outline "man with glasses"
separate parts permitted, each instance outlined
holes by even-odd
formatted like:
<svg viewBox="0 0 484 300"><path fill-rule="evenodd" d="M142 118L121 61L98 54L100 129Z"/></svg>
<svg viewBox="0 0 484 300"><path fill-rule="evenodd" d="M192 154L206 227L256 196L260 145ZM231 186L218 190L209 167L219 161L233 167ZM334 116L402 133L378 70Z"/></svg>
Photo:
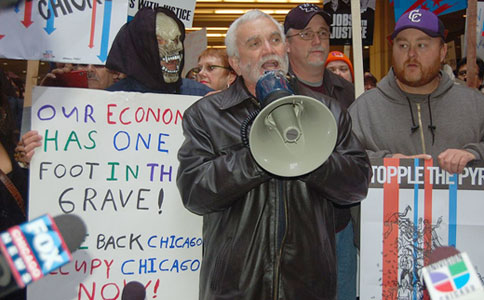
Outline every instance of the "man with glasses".
<svg viewBox="0 0 484 300"><path fill-rule="evenodd" d="M105 89L121 79L124 78L124 74L110 70L103 65L85 64L63 64L47 73L45 77L41 81L40 85L45 86L74 87L80 87L94 89Z"/></svg>
<svg viewBox="0 0 484 300"><path fill-rule="evenodd" d="M332 21L330 15L314 4L301 4L291 10L285 18L284 27L287 40L287 49L290 65L290 73L300 84L299 93L320 99L325 95L335 99L346 110L355 98L353 85L339 76L324 68L329 52L330 25ZM336 254L338 271L338 299L356 299L357 247L354 245L359 243L359 230L351 221L351 212L348 206L335 205ZM354 227L357 234L352 232ZM358 225L358 221L353 222Z"/></svg>

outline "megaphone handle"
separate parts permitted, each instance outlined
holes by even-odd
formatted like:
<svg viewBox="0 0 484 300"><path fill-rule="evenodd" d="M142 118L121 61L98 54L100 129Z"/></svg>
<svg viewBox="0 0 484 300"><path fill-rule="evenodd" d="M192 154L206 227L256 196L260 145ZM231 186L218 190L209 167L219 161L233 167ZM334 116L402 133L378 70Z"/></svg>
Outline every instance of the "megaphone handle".
<svg viewBox="0 0 484 300"><path fill-rule="evenodd" d="M257 109L257 110L250 113L248 117L242 122L241 129L240 128L241 137L243 144L247 147L249 147L249 142L248 131L249 127L252 123L257 115L259 114L260 110L261 109Z"/></svg>
<svg viewBox="0 0 484 300"><path fill-rule="evenodd" d="M294 94L297 95L299 94L299 88L297 83L297 79L296 76L293 75L288 73L287 77L285 78L287 79L289 83L289 87L293 90Z"/></svg>

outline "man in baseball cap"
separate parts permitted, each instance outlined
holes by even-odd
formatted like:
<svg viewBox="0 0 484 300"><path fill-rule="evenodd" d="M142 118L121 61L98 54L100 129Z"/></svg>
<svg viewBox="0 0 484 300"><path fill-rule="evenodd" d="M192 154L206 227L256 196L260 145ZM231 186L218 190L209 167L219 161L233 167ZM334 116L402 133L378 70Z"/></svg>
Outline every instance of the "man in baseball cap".
<svg viewBox="0 0 484 300"><path fill-rule="evenodd" d="M447 73L441 71L441 65L446 55L445 30L443 25L435 14L427 10L415 9L403 14L397 22L392 35L392 70L378 83L377 87L368 91L358 98L350 109L353 122L353 130L369 153L370 157L379 158L383 157L432 159L439 164L440 168L450 173L461 173L466 165L473 160L482 160L484 156L484 96L462 85L456 85Z"/></svg>
<svg viewBox="0 0 484 300"><path fill-rule="evenodd" d="M325 21L328 26L332 23L332 18L330 14L322 10L321 8L314 4L301 4L290 11L287 15L285 19L284 26L284 30L286 34L290 28L299 29L304 29L312 18L316 15L321 15Z"/></svg>
<svg viewBox="0 0 484 300"><path fill-rule="evenodd" d="M290 64L290 74L297 79L299 92L312 97L320 95L319 99L329 96L335 99L340 106L346 110L355 99L353 84L341 77L325 69L325 65L329 52L329 41L331 33L330 26L332 22L332 16L315 4L302 4L293 8L285 18L284 29L286 35L288 56ZM338 299L356 299L357 245L359 236L353 232L353 228L358 222L352 223L350 207L335 206L336 251L337 269L337 289Z"/></svg>

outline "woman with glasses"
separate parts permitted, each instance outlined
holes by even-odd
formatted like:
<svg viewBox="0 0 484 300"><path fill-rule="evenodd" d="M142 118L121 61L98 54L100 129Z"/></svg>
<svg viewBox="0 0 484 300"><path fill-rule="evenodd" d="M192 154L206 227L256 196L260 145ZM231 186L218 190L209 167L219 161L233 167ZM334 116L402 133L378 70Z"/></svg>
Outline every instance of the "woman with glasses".
<svg viewBox="0 0 484 300"><path fill-rule="evenodd" d="M223 49L215 49L209 48L202 52L198 60L198 67L194 69L196 75L197 81L210 87L215 90L221 90L230 86L237 76L228 63L228 57L226 51Z"/></svg>

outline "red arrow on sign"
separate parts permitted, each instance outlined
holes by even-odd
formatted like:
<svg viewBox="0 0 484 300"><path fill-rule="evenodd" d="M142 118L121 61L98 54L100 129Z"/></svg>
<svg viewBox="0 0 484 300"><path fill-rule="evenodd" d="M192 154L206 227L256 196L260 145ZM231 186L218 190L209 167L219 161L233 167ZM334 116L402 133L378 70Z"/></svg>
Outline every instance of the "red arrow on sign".
<svg viewBox="0 0 484 300"><path fill-rule="evenodd" d="M33 23L32 20L32 0L27 0L25 3L24 20L20 22L27 28Z"/></svg>
<svg viewBox="0 0 484 300"><path fill-rule="evenodd" d="M96 5L97 1L93 1L92 6L92 12L91 27L90 38L90 42L88 46L89 48L93 48L94 46L94 38L95 28L96 10Z"/></svg>

